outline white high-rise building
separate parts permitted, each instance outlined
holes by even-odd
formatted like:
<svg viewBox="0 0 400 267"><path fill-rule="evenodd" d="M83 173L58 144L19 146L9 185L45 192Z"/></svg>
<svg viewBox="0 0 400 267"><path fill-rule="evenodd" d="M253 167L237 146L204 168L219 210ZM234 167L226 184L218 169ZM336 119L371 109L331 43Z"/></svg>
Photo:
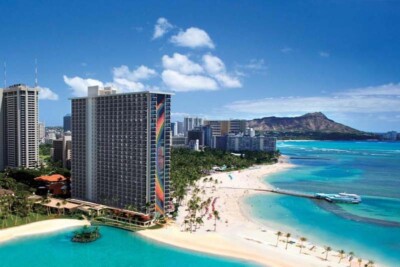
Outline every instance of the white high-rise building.
<svg viewBox="0 0 400 267"><path fill-rule="evenodd" d="M38 89L34 88L30 88L22 84L16 84L4 89L2 95L1 109L3 114L3 143L3 163L1 167L9 167L14 168L19 167L32 168L37 166L39 158L38 147Z"/></svg>
<svg viewBox="0 0 400 267"><path fill-rule="evenodd" d="M194 128L199 127L203 125L204 121L202 118L194 117L185 117L184 120L184 134L187 135L187 132L194 129Z"/></svg>
<svg viewBox="0 0 400 267"><path fill-rule="evenodd" d="M44 143L45 135L45 124L43 122L39 122L38 125L38 138L39 143Z"/></svg>
<svg viewBox="0 0 400 267"><path fill-rule="evenodd" d="M3 99L3 89L0 89L0 170L1 172L4 168L4 158L5 154L4 147L4 132L3 115L4 117L3 108L3 103L2 105Z"/></svg>
<svg viewBox="0 0 400 267"><path fill-rule="evenodd" d="M179 121L176 122L177 126L177 134L179 135L183 135L184 133L184 127L183 122Z"/></svg>
<svg viewBox="0 0 400 267"><path fill-rule="evenodd" d="M245 135L252 137L256 136L255 135L255 131L254 128L246 128L245 133Z"/></svg>
<svg viewBox="0 0 400 267"><path fill-rule="evenodd" d="M173 122L175 123L171 123L171 128L172 136L174 136L178 135L178 126L177 122Z"/></svg>

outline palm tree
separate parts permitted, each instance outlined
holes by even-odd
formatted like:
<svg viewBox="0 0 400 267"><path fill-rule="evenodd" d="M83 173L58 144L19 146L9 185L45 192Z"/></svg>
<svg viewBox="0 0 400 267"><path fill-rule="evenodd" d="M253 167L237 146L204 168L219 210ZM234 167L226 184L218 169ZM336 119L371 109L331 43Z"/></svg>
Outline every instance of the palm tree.
<svg viewBox="0 0 400 267"><path fill-rule="evenodd" d="M282 235L283 233L279 231L277 232L276 233L277 237L276 248L278 245L279 239Z"/></svg>
<svg viewBox="0 0 400 267"><path fill-rule="evenodd" d="M187 231L187 225L189 222L189 220L185 218L184 221L184 231Z"/></svg>
<svg viewBox="0 0 400 267"><path fill-rule="evenodd" d="M369 260L367 263L367 266L370 267L374 267L374 263L375 264L373 260Z"/></svg>
<svg viewBox="0 0 400 267"><path fill-rule="evenodd" d="M60 202L57 202L56 204L57 208L57 212L59 216L60 214L60 206L61 206Z"/></svg>
<svg viewBox="0 0 400 267"><path fill-rule="evenodd" d="M326 255L325 259L326 261L328 257L328 253L333 249L329 246L327 246L326 245L325 250Z"/></svg>
<svg viewBox="0 0 400 267"><path fill-rule="evenodd" d="M301 254L303 246L303 243L308 240L306 239L308 238L302 237L300 239L301 243L300 244L300 254Z"/></svg>
<svg viewBox="0 0 400 267"><path fill-rule="evenodd" d="M349 257L348 259L349 263L349 266L351 267L351 264L355 254L354 255L354 251L353 253L352 251L348 253Z"/></svg>
<svg viewBox="0 0 400 267"><path fill-rule="evenodd" d="M362 261L363 261L362 258L358 258L357 262L358 262L359 267L361 267Z"/></svg>
<svg viewBox="0 0 400 267"><path fill-rule="evenodd" d="M202 224L204 223L202 217L197 217L196 220L197 228L199 229Z"/></svg>
<svg viewBox="0 0 400 267"><path fill-rule="evenodd" d="M289 234L288 232L285 236L286 238L286 245L285 249L287 250L289 241L289 239L291 236L290 232Z"/></svg>
<svg viewBox="0 0 400 267"><path fill-rule="evenodd" d="M219 214L220 213L216 210L213 211L214 221L215 219L214 224L214 233L216 230L217 220L218 220L220 219Z"/></svg>
<svg viewBox="0 0 400 267"><path fill-rule="evenodd" d="M338 251L339 255L339 262L338 262L339 264L344 257L345 253L345 251L344 250L340 250Z"/></svg>

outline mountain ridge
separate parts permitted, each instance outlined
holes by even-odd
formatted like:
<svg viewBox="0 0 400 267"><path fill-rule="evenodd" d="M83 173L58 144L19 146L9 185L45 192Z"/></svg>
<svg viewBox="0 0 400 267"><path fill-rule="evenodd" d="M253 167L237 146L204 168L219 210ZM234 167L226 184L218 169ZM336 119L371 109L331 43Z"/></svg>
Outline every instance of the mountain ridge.
<svg viewBox="0 0 400 267"><path fill-rule="evenodd" d="M321 112L314 112L312 113L307 113L303 115L295 117L276 117L274 116L258 118L247 121L247 126L254 129L259 131L276 132L309 132L332 133L351 134L358 135L362 135L367 133L334 121Z"/></svg>

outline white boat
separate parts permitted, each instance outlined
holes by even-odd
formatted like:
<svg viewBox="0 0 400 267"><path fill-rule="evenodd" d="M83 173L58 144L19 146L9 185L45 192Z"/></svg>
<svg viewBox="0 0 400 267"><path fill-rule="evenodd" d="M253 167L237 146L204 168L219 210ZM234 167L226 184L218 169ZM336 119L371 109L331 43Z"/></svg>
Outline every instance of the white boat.
<svg viewBox="0 0 400 267"><path fill-rule="evenodd" d="M317 193L316 192L315 197L319 199L324 199L330 202L339 203L344 203L357 204L361 202L362 200L360 196L355 194L342 193L336 194L329 194L321 193Z"/></svg>

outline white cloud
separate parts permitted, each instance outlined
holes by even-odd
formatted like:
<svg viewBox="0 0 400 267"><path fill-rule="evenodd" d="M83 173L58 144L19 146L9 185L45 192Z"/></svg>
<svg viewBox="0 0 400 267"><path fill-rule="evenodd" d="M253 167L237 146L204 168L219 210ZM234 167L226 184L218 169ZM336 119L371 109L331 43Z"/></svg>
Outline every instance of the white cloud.
<svg viewBox="0 0 400 267"><path fill-rule="evenodd" d="M285 47L281 49L281 52L287 54L292 52L293 50L293 49L289 47Z"/></svg>
<svg viewBox="0 0 400 267"><path fill-rule="evenodd" d="M144 90L145 86L142 83L129 80L130 79L120 78L114 78L112 83L107 84L107 85L112 86L116 88L121 92L123 93L128 92L135 92Z"/></svg>
<svg viewBox="0 0 400 267"><path fill-rule="evenodd" d="M194 61L190 60L188 56L176 53L171 57L165 54L162 59L164 70L162 74L162 79L165 84L173 90L183 92L201 90L216 90L222 87L231 88L241 87L242 86L238 78L227 73L225 65L222 60L215 56L208 54L203 55L202 60L202 66Z"/></svg>
<svg viewBox="0 0 400 267"><path fill-rule="evenodd" d="M393 84L374 87L368 87L363 89L351 90L328 96L293 97L270 98L251 100L237 101L227 105L226 108L239 112L254 114L287 113L297 112L301 113L318 111L327 112L344 112L365 113L388 112L400 112L400 97L386 94L390 92L398 95L398 92ZM378 92L376 95L370 92Z"/></svg>
<svg viewBox="0 0 400 267"><path fill-rule="evenodd" d="M63 78L65 83L69 86L72 91L73 96L80 97L87 96L87 90L88 86L94 86L96 85L103 86L103 84L101 81L93 79L84 79L78 76L70 78L64 74Z"/></svg>
<svg viewBox="0 0 400 267"><path fill-rule="evenodd" d="M232 88L237 88L242 87L242 85L238 78L231 76L227 75L229 74L221 73L223 74L216 74L215 77L218 81L223 87Z"/></svg>
<svg viewBox="0 0 400 267"><path fill-rule="evenodd" d="M226 72L226 68L225 65L221 59L217 57L210 54L207 54L203 56L203 64L204 68L209 74L211 76L217 80L223 88L224 87L231 88L235 88L242 87L240 80L236 77L230 75Z"/></svg>
<svg viewBox="0 0 400 267"><path fill-rule="evenodd" d="M266 68L264 59L251 59L249 63L243 66L244 68L252 70L265 70Z"/></svg>
<svg viewBox="0 0 400 267"><path fill-rule="evenodd" d="M330 57L330 53L329 53L325 51L320 51L319 54L321 57L326 58Z"/></svg>
<svg viewBox="0 0 400 267"><path fill-rule="evenodd" d="M96 85L104 87L105 86L110 86L115 88L121 92L131 92L140 91L148 89L153 89L157 87L151 87L143 84L141 81L149 79L157 75L157 72L154 70L142 65L131 71L128 66L124 65L119 66L121 67L114 67L112 70L113 78L112 82L108 82L104 83L101 81L93 79L85 79L77 76L72 78L70 78L64 74L63 78L65 83L71 88L73 95L78 97L87 96L87 87Z"/></svg>
<svg viewBox="0 0 400 267"><path fill-rule="evenodd" d="M221 59L217 57L210 54L207 54L203 56L203 65L207 72L213 75L214 74L222 73L226 71L225 66L225 65Z"/></svg>
<svg viewBox="0 0 400 267"><path fill-rule="evenodd" d="M190 117L191 115L190 113L182 112L171 112L171 116L180 117Z"/></svg>
<svg viewBox="0 0 400 267"><path fill-rule="evenodd" d="M121 67L114 67L112 72L113 72L114 79L115 78L122 78L127 79L132 81L145 80L150 78L156 75L157 73L156 71L147 67L142 65L140 66L136 69L131 71L128 66L124 65L119 66Z"/></svg>
<svg viewBox="0 0 400 267"><path fill-rule="evenodd" d="M135 26L137 27L133 27L134 30L139 33L143 31L144 29L144 28L140 26Z"/></svg>
<svg viewBox="0 0 400 267"><path fill-rule="evenodd" d="M38 99L39 98L41 100L58 100L59 96L50 89L45 87L38 87L39 91Z"/></svg>
<svg viewBox="0 0 400 267"><path fill-rule="evenodd" d="M172 36L170 40L173 43L178 46L193 48L196 48L205 47L213 49L215 46L213 42L207 33L203 30L198 28L192 27L190 28L189 28L185 31L181 31L176 35Z"/></svg>
<svg viewBox="0 0 400 267"><path fill-rule="evenodd" d="M173 28L172 24L170 24L166 18L160 17L157 21L156 25L154 27L153 40L159 38L160 38Z"/></svg>
<svg viewBox="0 0 400 267"><path fill-rule="evenodd" d="M357 96L400 96L400 83L396 84L390 83L385 85L377 86L373 86L364 88L352 89L348 91L344 92L338 93L338 95Z"/></svg>
<svg viewBox="0 0 400 267"><path fill-rule="evenodd" d="M164 55L162 58L163 67L166 69L174 70L184 74L190 74L201 73L203 72L203 68L198 64L192 61L186 56L178 53L174 53L172 57L167 56L169 55Z"/></svg>
<svg viewBox="0 0 400 267"><path fill-rule="evenodd" d="M204 90L217 90L218 86L214 79L205 76L199 75L189 75L183 74L173 70L164 70L162 73L162 79L165 84L173 90L179 92L197 91Z"/></svg>
<svg viewBox="0 0 400 267"><path fill-rule="evenodd" d="M113 74L113 83L109 84L117 88L122 92L133 92L145 90L146 86L142 83L138 81L147 80L157 75L157 72L154 70L142 65L135 69L131 71L128 66L124 65L119 66L121 67L114 67L112 72Z"/></svg>

